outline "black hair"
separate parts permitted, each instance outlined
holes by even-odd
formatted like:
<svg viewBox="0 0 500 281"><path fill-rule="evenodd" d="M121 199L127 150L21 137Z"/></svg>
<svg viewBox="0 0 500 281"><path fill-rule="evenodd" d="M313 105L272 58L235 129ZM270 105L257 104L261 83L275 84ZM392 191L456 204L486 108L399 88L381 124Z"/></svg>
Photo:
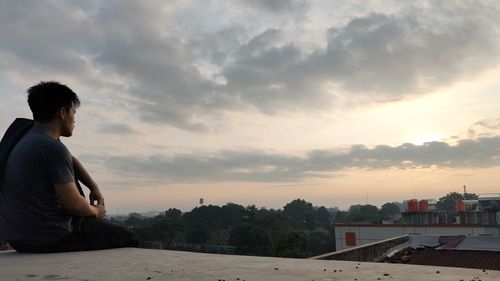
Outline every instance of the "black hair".
<svg viewBox="0 0 500 281"><path fill-rule="evenodd" d="M53 120L58 110L64 107L68 108L72 106L78 107L80 105L80 101L77 95L67 86L58 82L52 81L43 81L31 87L27 90L28 94L28 103L33 115L33 119L42 123L49 122Z"/></svg>

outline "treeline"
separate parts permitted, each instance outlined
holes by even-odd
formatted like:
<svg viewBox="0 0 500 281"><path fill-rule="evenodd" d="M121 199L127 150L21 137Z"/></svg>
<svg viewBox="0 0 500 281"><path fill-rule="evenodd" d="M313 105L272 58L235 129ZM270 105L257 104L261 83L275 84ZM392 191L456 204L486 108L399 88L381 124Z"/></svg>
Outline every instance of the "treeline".
<svg viewBox="0 0 500 281"><path fill-rule="evenodd" d="M334 222L379 222L383 219L388 219L395 212L399 212L399 207L394 203L387 203L379 210L376 206L368 205L354 205L347 211L340 211L336 208L328 209L324 206L316 207L302 199L297 199L285 205L282 209L269 209L252 206L245 207L234 203L229 203L220 207L211 205L197 207L190 211L183 213L179 209L172 208L154 217L144 217L137 213L131 213L128 217L120 219L112 218L115 222L131 227L138 235L142 242L142 247L241 254L282 257L308 257L334 251L335 247Z"/></svg>
<svg viewBox="0 0 500 281"><path fill-rule="evenodd" d="M385 220L394 220L396 215L401 213L402 208L402 204L398 202L389 202L382 205L380 209L378 207L369 204L363 205L355 204L357 205L351 205L347 211L337 211L335 214L335 223L371 223L375 224L380 223Z"/></svg>
<svg viewBox="0 0 500 281"><path fill-rule="evenodd" d="M245 207L237 204L229 203L220 207L211 205L197 207L190 211L183 213L179 209L172 208L154 217L148 218L136 213L132 213L122 222L112 219L133 229L139 237L143 247L160 247L166 249L180 249L267 256L288 257L305 257L336 250L333 232L333 216L325 207L314 207L311 203L298 199L289 203L281 210L258 208L254 206Z"/></svg>

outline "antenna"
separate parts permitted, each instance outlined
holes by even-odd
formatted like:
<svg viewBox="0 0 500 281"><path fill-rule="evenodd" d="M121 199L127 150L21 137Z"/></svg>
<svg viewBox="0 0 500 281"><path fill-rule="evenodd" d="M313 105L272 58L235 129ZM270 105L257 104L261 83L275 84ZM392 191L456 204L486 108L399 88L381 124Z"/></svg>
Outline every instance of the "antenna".
<svg viewBox="0 0 500 281"><path fill-rule="evenodd" d="M416 198L414 187L414 178L412 173L411 180L411 184L412 194L413 198Z"/></svg>

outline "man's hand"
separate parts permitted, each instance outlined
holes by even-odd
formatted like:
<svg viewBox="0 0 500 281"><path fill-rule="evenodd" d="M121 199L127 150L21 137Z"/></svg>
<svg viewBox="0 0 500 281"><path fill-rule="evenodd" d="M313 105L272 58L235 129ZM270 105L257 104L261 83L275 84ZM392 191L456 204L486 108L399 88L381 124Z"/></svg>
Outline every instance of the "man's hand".
<svg viewBox="0 0 500 281"><path fill-rule="evenodd" d="M106 212L104 205L100 204L93 206L94 207L96 211L96 215L95 215L97 219L101 219L101 220L105 218Z"/></svg>
<svg viewBox="0 0 500 281"><path fill-rule="evenodd" d="M104 200L104 198L101 192L98 188L94 188L90 193L89 196L90 204L93 205L94 205L94 201L97 201L97 205L105 205Z"/></svg>

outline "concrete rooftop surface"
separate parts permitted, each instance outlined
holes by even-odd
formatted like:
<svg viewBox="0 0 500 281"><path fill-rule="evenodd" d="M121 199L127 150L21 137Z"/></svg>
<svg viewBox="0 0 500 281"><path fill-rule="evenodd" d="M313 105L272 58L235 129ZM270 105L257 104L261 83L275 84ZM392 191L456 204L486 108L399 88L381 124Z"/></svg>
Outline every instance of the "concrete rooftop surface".
<svg viewBox="0 0 500 281"><path fill-rule="evenodd" d="M195 253L175 251L124 248L119 249L96 251L47 254L24 254L11 251L0 252L0 280L77 280L81 281L100 280L112 281L117 280L200 280L223 281L286 280L324 281L331 280L354 280L358 281L367 280L436 280L475 281L500 280L500 271L443 267L374 263L322 260L223 255Z"/></svg>

